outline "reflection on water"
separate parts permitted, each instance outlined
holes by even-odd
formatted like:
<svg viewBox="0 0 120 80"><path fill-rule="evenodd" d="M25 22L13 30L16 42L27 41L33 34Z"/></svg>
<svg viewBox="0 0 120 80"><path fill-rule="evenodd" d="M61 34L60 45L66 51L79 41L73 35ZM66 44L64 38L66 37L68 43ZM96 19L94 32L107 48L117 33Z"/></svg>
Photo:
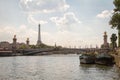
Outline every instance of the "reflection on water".
<svg viewBox="0 0 120 80"><path fill-rule="evenodd" d="M84 65L79 64L79 57L74 55L73 56L65 55L53 55L51 56L27 56L9 57L0 57L0 80L119 80L120 78L120 73L119 69L114 66L110 67L106 66L94 65Z"/></svg>

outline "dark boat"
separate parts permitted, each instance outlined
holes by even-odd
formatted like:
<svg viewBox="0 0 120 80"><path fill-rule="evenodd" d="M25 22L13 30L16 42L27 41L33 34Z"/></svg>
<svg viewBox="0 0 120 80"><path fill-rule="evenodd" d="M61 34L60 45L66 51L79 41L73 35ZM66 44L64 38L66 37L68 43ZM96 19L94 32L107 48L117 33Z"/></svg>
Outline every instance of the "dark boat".
<svg viewBox="0 0 120 80"><path fill-rule="evenodd" d="M91 64L95 63L95 55L91 54L81 54L83 55L79 56L80 62L82 64Z"/></svg>
<svg viewBox="0 0 120 80"><path fill-rule="evenodd" d="M107 53L101 53L97 55L96 58L95 63L97 64L106 65L110 65L114 64L114 57Z"/></svg>

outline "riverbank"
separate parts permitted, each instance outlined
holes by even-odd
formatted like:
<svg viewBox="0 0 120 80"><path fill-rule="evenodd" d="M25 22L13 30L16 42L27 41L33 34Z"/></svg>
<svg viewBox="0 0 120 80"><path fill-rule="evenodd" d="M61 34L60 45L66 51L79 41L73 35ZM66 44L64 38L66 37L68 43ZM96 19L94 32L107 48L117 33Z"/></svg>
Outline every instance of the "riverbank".
<svg viewBox="0 0 120 80"><path fill-rule="evenodd" d="M120 69L120 56L115 54L113 54L114 58L115 58L115 62L116 66L118 66Z"/></svg>
<svg viewBox="0 0 120 80"><path fill-rule="evenodd" d="M120 56L115 56L116 65L120 68Z"/></svg>
<svg viewBox="0 0 120 80"><path fill-rule="evenodd" d="M15 54L11 51L0 51L0 57L9 56L13 56Z"/></svg>
<svg viewBox="0 0 120 80"><path fill-rule="evenodd" d="M114 58L116 66L120 68L120 48L116 49L116 51L112 52L112 56L114 56Z"/></svg>
<svg viewBox="0 0 120 80"><path fill-rule="evenodd" d="M13 56L22 56L24 54L18 53L13 53L13 51L0 51L0 57Z"/></svg>

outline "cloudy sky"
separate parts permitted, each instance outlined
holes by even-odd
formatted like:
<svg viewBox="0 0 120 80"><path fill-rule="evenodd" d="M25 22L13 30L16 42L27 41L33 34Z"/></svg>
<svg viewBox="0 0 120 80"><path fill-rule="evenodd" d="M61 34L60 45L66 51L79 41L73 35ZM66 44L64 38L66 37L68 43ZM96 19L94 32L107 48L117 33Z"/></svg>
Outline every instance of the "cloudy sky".
<svg viewBox="0 0 120 80"><path fill-rule="evenodd" d="M116 33L117 31L110 28L110 26L108 23L112 14L114 6L113 4L113 0L0 0L0 41L7 41L12 42L13 35L17 35L17 41L20 42L25 42L28 37L30 38L30 43L32 44L36 44L37 40L37 32L39 22L41 25L41 32L42 42L49 45L54 45L55 43L62 46L67 47L71 46L72 47L76 46L77 47L83 47L92 45L94 48L96 45L100 46L103 42L103 35L104 31L107 31L108 37L108 42L110 42L109 38L112 33Z"/></svg>

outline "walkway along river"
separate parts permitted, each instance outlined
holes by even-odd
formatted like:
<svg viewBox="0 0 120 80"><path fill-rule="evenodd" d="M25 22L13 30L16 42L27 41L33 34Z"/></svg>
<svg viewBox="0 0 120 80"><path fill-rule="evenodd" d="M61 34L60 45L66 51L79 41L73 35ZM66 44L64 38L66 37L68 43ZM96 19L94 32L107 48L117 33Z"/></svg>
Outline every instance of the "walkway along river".
<svg viewBox="0 0 120 80"><path fill-rule="evenodd" d="M120 72L118 68L114 66L109 67L111 66L92 65L84 65L80 64L79 57L79 55L71 54L73 55L53 55L35 56L24 56L6 57L0 57L0 80L120 80Z"/></svg>

